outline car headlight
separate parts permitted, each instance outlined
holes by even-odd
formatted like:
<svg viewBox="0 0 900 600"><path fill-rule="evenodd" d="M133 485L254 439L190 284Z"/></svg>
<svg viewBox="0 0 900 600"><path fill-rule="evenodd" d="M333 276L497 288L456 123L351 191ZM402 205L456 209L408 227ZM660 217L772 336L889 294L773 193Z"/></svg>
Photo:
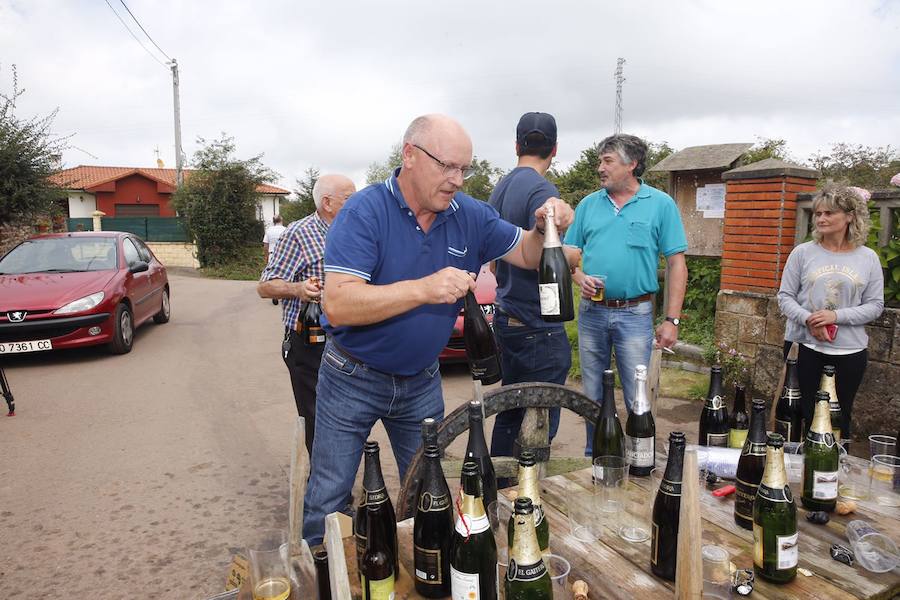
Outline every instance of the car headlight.
<svg viewBox="0 0 900 600"><path fill-rule="evenodd" d="M104 292L100 291L71 302L55 311L54 314L67 314L81 312L89 310L97 306L103 300L105 296Z"/></svg>

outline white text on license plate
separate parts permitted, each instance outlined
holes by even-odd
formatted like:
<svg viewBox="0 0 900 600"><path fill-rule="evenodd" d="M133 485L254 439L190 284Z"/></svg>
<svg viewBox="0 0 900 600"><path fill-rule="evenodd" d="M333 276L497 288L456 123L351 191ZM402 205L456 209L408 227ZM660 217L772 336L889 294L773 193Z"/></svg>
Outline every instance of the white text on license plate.
<svg viewBox="0 0 900 600"><path fill-rule="evenodd" d="M4 354L21 353L43 351L52 350L52 345L51 340L47 339L45 340L40 340L17 342L0 343L0 355Z"/></svg>

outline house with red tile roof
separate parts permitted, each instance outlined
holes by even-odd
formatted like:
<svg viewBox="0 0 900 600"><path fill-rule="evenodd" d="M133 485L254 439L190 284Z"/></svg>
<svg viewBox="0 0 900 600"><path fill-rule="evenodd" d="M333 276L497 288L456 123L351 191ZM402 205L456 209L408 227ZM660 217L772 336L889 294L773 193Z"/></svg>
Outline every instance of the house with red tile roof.
<svg viewBox="0 0 900 600"><path fill-rule="evenodd" d="M73 168L62 170L51 177L51 181L60 189L66 192L66 206L69 218L90 217L95 210L100 210L110 217L137 216L151 216L172 217L177 216L170 202L176 188L176 169L156 168L93 166L82 165ZM290 191L270 184L263 184L257 188L260 198L257 207L257 217L267 224L271 224L273 216L280 213L280 203ZM183 177L188 180L194 171L186 168Z"/></svg>

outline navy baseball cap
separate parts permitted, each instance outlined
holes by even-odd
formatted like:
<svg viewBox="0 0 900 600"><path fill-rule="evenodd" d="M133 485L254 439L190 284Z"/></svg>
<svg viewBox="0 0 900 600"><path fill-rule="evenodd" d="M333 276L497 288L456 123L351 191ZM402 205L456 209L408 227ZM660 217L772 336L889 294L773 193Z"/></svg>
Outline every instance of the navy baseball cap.
<svg viewBox="0 0 900 600"><path fill-rule="evenodd" d="M530 112L524 114L520 119L516 129L517 143L524 147L528 147L527 138L533 134L539 134L543 136L545 141L541 143L535 143L533 136L531 145L552 146L556 144L557 140L557 129L556 122L553 116L547 113L535 112Z"/></svg>

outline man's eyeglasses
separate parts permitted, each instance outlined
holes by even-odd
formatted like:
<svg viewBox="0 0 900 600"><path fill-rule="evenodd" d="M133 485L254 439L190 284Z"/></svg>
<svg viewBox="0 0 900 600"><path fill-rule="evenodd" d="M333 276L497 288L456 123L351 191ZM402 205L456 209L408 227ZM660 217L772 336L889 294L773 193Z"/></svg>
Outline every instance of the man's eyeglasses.
<svg viewBox="0 0 900 600"><path fill-rule="evenodd" d="M474 175L475 171L474 167L470 165L462 167L448 165L417 144L411 144L416 148L420 150L439 165L442 169L443 176L447 177L451 177L458 172L460 173L463 179L467 179Z"/></svg>

